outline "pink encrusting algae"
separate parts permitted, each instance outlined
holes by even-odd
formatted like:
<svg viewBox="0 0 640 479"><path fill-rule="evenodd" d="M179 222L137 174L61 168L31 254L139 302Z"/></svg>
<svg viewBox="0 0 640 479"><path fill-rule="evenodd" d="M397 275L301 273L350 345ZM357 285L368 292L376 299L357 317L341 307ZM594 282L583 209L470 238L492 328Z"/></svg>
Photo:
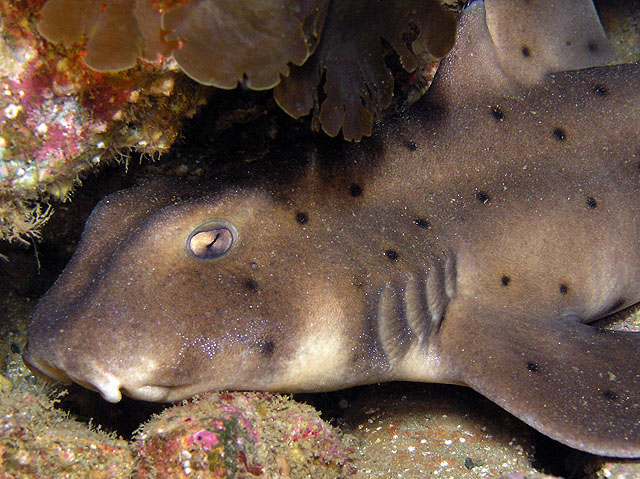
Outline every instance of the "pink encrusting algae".
<svg viewBox="0 0 640 479"><path fill-rule="evenodd" d="M137 478L176 479L190 477L225 478L272 477L304 477L333 478L349 476L355 473L350 456L351 450L343 444L337 432L321 419L314 409L281 396L265 393L221 393L204 396L191 402L164 411L140 429L136 446L138 459Z"/></svg>
<svg viewBox="0 0 640 479"><path fill-rule="evenodd" d="M175 139L182 119L193 114L198 105L204 103L204 89L176 73L174 64L160 58L154 63L147 63L118 74L104 74L88 69L82 61L85 51L79 45L70 48L54 47L37 32L37 13L45 0L0 1L0 26L4 36L0 48L0 239L24 241L30 236L37 236L39 227L46 219L50 210L35 203L45 193L56 199L66 199L79 174L117 156L119 152L131 149L151 154L166 151Z"/></svg>

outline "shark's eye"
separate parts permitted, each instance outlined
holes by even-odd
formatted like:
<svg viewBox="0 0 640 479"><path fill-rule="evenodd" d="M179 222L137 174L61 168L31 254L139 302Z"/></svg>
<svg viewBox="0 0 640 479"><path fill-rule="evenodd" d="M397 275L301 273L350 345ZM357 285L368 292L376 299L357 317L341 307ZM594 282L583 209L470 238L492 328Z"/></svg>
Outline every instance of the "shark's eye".
<svg viewBox="0 0 640 479"><path fill-rule="evenodd" d="M196 257L202 259L214 259L219 258L230 251L235 241L235 235L231 228L220 224L213 224L207 225L205 224L195 230L190 236L187 242L187 247L190 253Z"/></svg>

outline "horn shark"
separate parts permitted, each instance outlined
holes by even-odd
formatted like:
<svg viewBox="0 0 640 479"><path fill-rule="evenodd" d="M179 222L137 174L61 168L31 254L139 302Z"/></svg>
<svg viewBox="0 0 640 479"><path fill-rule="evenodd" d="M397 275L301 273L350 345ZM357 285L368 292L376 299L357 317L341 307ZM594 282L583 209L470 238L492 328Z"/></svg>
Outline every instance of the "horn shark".
<svg viewBox="0 0 640 479"><path fill-rule="evenodd" d="M298 145L270 170L262 165L244 166L213 184L195 185L162 179L106 197L94 210L70 264L34 310L23 360L34 370L61 381L73 381L100 392L107 401L119 401L122 394L148 401L175 401L204 391L226 389L289 391L320 391L391 380L438 382L467 385L543 433L574 448L598 454L622 457L640 457L640 335L596 328L590 322L640 301L640 65L621 65L547 74L540 71L560 71L565 57L570 68L591 67L610 54L596 17L597 28L560 29L556 36L562 48L543 52L536 36L517 33L492 37L491 29L500 28L499 0L473 3L461 16L456 48L443 63L428 94L409 111L384 122L371 139L350 146Z"/></svg>

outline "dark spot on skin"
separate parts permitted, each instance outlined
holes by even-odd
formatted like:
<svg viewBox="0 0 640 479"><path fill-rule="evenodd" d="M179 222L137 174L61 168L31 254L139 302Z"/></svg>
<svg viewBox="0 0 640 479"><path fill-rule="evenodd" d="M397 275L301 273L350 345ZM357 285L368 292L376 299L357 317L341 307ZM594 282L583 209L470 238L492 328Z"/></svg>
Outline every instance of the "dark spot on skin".
<svg viewBox="0 0 640 479"><path fill-rule="evenodd" d="M407 141L405 144L407 150L413 152L417 150L417 148L418 148L416 143L412 141Z"/></svg>
<svg viewBox="0 0 640 479"><path fill-rule="evenodd" d="M530 361L526 363L526 368L527 366L528 371L533 372L537 372L539 368L539 367L538 363L531 361Z"/></svg>
<svg viewBox="0 0 640 479"><path fill-rule="evenodd" d="M20 354L21 352L20 348L17 344L12 342L11 344L10 342L10 349L12 353L16 354Z"/></svg>
<svg viewBox="0 0 640 479"><path fill-rule="evenodd" d="M507 286L510 282L511 280L509 276L504 275L504 276L501 277L501 283L503 286Z"/></svg>
<svg viewBox="0 0 640 479"><path fill-rule="evenodd" d="M493 117L498 121L504 121L505 117L505 116L500 107L496 106L497 107L493 107L491 112Z"/></svg>
<svg viewBox="0 0 640 479"><path fill-rule="evenodd" d="M358 184L352 183L349 187L349 192L351 196L356 197L361 196L362 194L362 189Z"/></svg>
<svg viewBox="0 0 640 479"><path fill-rule="evenodd" d="M592 197L588 197L586 203L588 207L592 209L596 208L597 204L597 201Z"/></svg>
<svg viewBox="0 0 640 479"><path fill-rule="evenodd" d="M606 390L603 392L603 396L609 401L613 401L612 402L617 400L618 396L614 391L610 390Z"/></svg>
<svg viewBox="0 0 640 479"><path fill-rule="evenodd" d="M253 291L257 291L258 289L258 282L252 278L247 278L245 281L245 287L250 290Z"/></svg>
<svg viewBox="0 0 640 479"><path fill-rule="evenodd" d="M605 96L609 93L606 87L602 85L598 84L593 87L594 92L600 96Z"/></svg>
<svg viewBox="0 0 640 479"><path fill-rule="evenodd" d="M598 49L598 45L594 42L589 42L587 45L587 49L591 52L593 53L597 51Z"/></svg>
<svg viewBox="0 0 640 479"><path fill-rule="evenodd" d="M523 56L523 57L527 58L531 56L531 52L529 47L525 45L521 47L521 52Z"/></svg>
<svg viewBox="0 0 640 479"><path fill-rule="evenodd" d="M429 221L423 218L417 218L413 220L413 223L420 228L424 229L428 229L430 226L430 225Z"/></svg>
<svg viewBox="0 0 640 479"><path fill-rule="evenodd" d="M309 218L307 213L303 212L298 212L296 215L296 221L300 224L305 224L307 223Z"/></svg>
<svg viewBox="0 0 640 479"><path fill-rule="evenodd" d="M399 257L399 255L397 251L391 249L387 249L384 254L392 261L397 261Z"/></svg>
<svg viewBox="0 0 640 479"><path fill-rule="evenodd" d="M260 345L260 352L263 356L270 357L272 356L275 350L275 344L274 342L270 340L265 340L267 341L263 341Z"/></svg>
<svg viewBox="0 0 640 479"><path fill-rule="evenodd" d="M557 128L553 130L553 134L556 139L560 141L564 141L566 139L566 135L565 131L561 128Z"/></svg>
<svg viewBox="0 0 640 479"><path fill-rule="evenodd" d="M475 199L484 204L489 204L490 202L490 198L488 194L484 192L478 190L475 194Z"/></svg>
<svg viewBox="0 0 640 479"><path fill-rule="evenodd" d="M560 284L559 289L560 293L564 295L566 295L568 292L568 286L564 284Z"/></svg>

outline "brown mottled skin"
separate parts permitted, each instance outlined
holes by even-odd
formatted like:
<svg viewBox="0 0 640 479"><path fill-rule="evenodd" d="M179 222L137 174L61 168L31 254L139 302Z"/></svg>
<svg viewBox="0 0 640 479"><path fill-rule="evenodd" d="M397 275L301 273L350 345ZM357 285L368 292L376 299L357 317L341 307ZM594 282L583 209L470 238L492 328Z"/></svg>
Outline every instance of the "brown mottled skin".
<svg viewBox="0 0 640 479"><path fill-rule="evenodd" d="M213 185L172 184L171 180L153 182L105 198L90 217L80 246L64 273L35 309L24 359L31 367L61 380L72 380L100 391L107 400L118 401L122 393L145 400L170 401L213 389L259 389L285 391L318 391L388 380L436 381L467 384L542 432L573 447L603 455L640 457L640 338L634 333L598 330L587 323L640 300L640 136L640 67L636 64L557 73L530 87L501 72L485 25L483 4L476 4L462 16L458 43L423 101L406 114L386 122L370 140L341 149L293 148L289 161L266 173L253 166Z"/></svg>

